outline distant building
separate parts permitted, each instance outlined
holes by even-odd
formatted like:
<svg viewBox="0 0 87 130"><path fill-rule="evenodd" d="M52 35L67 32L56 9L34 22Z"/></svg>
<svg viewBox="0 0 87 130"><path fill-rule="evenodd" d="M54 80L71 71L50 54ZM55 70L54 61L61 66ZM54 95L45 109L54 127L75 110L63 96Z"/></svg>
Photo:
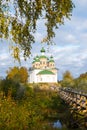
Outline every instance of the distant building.
<svg viewBox="0 0 87 130"><path fill-rule="evenodd" d="M57 83L57 76L58 78L57 74L57 70L59 70L55 67L55 63L52 55L51 57L50 55L49 59L45 54L45 50L42 46L41 52L40 50L41 54L40 56L36 55L38 56L34 57L32 64L32 66L33 67L29 68L29 81L28 79L29 83Z"/></svg>

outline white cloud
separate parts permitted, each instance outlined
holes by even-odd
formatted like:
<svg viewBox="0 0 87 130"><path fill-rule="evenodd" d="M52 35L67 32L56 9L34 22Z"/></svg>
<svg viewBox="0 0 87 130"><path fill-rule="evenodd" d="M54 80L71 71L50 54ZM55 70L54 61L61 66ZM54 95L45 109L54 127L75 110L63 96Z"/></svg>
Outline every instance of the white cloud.
<svg viewBox="0 0 87 130"><path fill-rule="evenodd" d="M81 18L79 24L77 23L78 24L77 29L78 31L82 31L87 30L87 20L83 20Z"/></svg>
<svg viewBox="0 0 87 130"><path fill-rule="evenodd" d="M0 61L8 59L10 57L5 53L3 54L1 54L0 57Z"/></svg>
<svg viewBox="0 0 87 130"><path fill-rule="evenodd" d="M60 46L55 46L52 48L52 52L57 53L63 54L68 53L72 52L71 53L78 49L79 47L79 45L73 45L69 44L67 45L63 46L65 45L62 46L58 45Z"/></svg>
<svg viewBox="0 0 87 130"><path fill-rule="evenodd" d="M67 34L67 35L64 40L67 40L65 41L71 44L72 43L77 43L79 41L77 41L75 36L71 34Z"/></svg>
<svg viewBox="0 0 87 130"><path fill-rule="evenodd" d="M0 66L6 66L6 63L1 63Z"/></svg>

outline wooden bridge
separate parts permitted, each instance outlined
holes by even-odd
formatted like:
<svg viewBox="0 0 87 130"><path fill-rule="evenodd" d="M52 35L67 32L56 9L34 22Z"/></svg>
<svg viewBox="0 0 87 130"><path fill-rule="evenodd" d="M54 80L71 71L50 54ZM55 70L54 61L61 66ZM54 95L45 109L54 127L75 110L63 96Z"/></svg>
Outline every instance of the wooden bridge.
<svg viewBox="0 0 87 130"><path fill-rule="evenodd" d="M80 91L75 90L68 88L59 88L59 94L62 99L70 106L71 112L71 113L75 113L76 115L76 122L78 123L82 123L83 122L87 128L87 93ZM81 117L80 119L78 118Z"/></svg>

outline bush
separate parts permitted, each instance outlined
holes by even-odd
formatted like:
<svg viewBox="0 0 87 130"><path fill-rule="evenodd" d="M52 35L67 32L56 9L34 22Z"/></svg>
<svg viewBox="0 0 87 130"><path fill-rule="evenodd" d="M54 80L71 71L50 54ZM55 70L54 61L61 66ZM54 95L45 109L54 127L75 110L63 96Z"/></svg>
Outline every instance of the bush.
<svg viewBox="0 0 87 130"><path fill-rule="evenodd" d="M12 81L14 80L9 79L6 79L2 80L0 85L0 89L3 93L3 97L4 96L8 97L9 94L11 94L11 97L15 99L21 98L23 96L24 90L22 86L17 82Z"/></svg>

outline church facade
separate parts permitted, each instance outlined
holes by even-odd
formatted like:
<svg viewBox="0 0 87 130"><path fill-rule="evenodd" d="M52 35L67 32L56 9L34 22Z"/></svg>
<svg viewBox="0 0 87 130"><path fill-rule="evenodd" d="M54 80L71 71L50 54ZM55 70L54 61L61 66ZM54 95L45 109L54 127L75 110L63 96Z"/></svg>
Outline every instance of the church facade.
<svg viewBox="0 0 87 130"><path fill-rule="evenodd" d="M29 83L57 83L58 71L57 73L58 69L55 67L55 63L53 57L54 56L47 57L45 53L45 50L42 46L41 52L40 50L41 54L41 55L38 56L37 54L36 58L35 56L32 63L32 67L29 68L29 80L28 78Z"/></svg>

